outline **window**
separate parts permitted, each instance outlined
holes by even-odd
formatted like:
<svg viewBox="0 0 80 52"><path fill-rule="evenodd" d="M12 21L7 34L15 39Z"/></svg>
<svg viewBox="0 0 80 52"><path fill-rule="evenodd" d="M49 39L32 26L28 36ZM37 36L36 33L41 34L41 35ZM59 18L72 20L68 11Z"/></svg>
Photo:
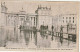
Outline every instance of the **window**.
<svg viewBox="0 0 80 52"><path fill-rule="evenodd" d="M73 18L74 20L74 17Z"/></svg>
<svg viewBox="0 0 80 52"><path fill-rule="evenodd" d="M35 26L35 22L34 20L34 24Z"/></svg>
<svg viewBox="0 0 80 52"><path fill-rule="evenodd" d="M68 18L71 19L71 17Z"/></svg>
<svg viewBox="0 0 80 52"><path fill-rule="evenodd" d="M34 18L34 26L35 24L35 16Z"/></svg>
<svg viewBox="0 0 80 52"><path fill-rule="evenodd" d="M64 20L64 17L63 18Z"/></svg>
<svg viewBox="0 0 80 52"><path fill-rule="evenodd" d="M35 18L34 16L34 20L35 22Z"/></svg>
<svg viewBox="0 0 80 52"><path fill-rule="evenodd" d="M32 16L31 19L32 21Z"/></svg>

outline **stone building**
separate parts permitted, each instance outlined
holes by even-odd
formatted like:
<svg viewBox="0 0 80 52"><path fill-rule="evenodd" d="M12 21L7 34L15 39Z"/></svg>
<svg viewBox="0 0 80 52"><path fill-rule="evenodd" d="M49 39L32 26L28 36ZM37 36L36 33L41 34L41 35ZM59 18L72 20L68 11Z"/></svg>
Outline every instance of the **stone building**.
<svg viewBox="0 0 80 52"><path fill-rule="evenodd" d="M38 20L37 18L38 22L37 20L38 27L37 25L38 29L40 29L41 24L42 25L50 27L47 29L51 30L52 22L51 11L51 7L46 7L39 5L36 11L35 11L37 15Z"/></svg>
<svg viewBox="0 0 80 52"><path fill-rule="evenodd" d="M28 18L30 19L30 26L33 27L37 27L37 14L28 14Z"/></svg>
<svg viewBox="0 0 80 52"><path fill-rule="evenodd" d="M7 8L8 9L5 4L5 2L3 3L1 3L1 16L0 25L1 23L0 28L2 29L0 29L2 33L2 31L5 32L1 34L5 34L4 35L7 39L5 40L9 39L8 40L18 39L20 35L20 31L19 27L22 26L26 26L28 28L33 27L37 27L37 19L36 21L37 17L36 19L36 14L31 14L25 13L27 12L23 10L23 7L22 10L18 11L20 12L7 12Z"/></svg>

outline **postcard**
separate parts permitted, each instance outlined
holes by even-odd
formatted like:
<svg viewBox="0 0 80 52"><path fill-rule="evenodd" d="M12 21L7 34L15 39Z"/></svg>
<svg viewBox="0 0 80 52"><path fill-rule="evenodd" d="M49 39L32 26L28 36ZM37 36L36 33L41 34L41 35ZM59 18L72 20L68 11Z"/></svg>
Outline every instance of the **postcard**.
<svg viewBox="0 0 80 52"><path fill-rule="evenodd" d="M11 0L13 1L8 0L4 0L0 2L0 7L1 5L0 10L0 50L8 50L12 51L13 50L22 50L27 51L27 50L31 51L36 50L48 52L48 51L55 52L78 52L79 48L79 2L65 1L67 2L57 1L53 2L55 1L27 1L21 0L23 1L15 0Z"/></svg>

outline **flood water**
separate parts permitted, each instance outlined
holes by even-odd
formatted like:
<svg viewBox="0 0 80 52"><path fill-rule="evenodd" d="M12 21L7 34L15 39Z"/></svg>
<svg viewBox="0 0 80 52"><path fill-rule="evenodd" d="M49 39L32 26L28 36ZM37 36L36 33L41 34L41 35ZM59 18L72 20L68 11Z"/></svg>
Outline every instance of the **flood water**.
<svg viewBox="0 0 80 52"><path fill-rule="evenodd" d="M53 36L53 39L52 39L52 34L45 34L45 33L41 33L41 32L35 32L35 31L22 31L20 32L20 31L17 31L17 33L15 33L17 35L13 36L14 35L14 33L13 34L11 32L13 32L13 31L7 32L10 33L10 36L8 36L9 38L7 38L12 40L7 40L5 44L7 45L5 47L27 47L27 48L75 48L76 47L76 42L73 42L74 41L67 40L60 37L57 37L57 36ZM17 37L15 40L14 38L12 39L12 37L11 36L13 36L13 37ZM55 35L55 34L54 34ZM13 39L14 39L14 40ZM16 40L16 41L15 41Z"/></svg>
<svg viewBox="0 0 80 52"><path fill-rule="evenodd" d="M76 46L76 42L75 42L68 40L64 39L60 37L53 36L53 40L52 37L52 35L46 34L40 32L28 31L22 31L19 36L18 41L18 42L23 44L25 47L30 48L75 48Z"/></svg>

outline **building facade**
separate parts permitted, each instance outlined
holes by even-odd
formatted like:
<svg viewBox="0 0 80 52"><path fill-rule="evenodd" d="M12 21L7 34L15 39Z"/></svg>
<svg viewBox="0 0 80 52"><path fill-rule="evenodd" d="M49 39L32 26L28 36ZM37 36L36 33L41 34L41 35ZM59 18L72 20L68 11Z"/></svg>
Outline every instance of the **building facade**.
<svg viewBox="0 0 80 52"><path fill-rule="evenodd" d="M68 23L76 25L76 21L77 17L76 16L78 15L74 14L63 14L65 15L61 15L59 19L59 21L61 24L62 25L67 25Z"/></svg>
<svg viewBox="0 0 80 52"><path fill-rule="evenodd" d="M28 14L28 16L30 19L30 26L33 27L37 27L37 14Z"/></svg>
<svg viewBox="0 0 80 52"><path fill-rule="evenodd" d="M74 34L76 33L76 28L78 27L76 25L77 24L77 14L63 14L63 15L59 15L59 16L57 16L57 19L59 19L57 20L57 25L56 25L57 27L56 28L58 32L60 32L60 27L62 26L65 33L67 33L67 28L69 28L69 30L68 31L71 33L74 33ZM71 31L69 31L70 29ZM70 32L73 31L73 32ZM67 26L68 26L68 27Z"/></svg>
<svg viewBox="0 0 80 52"><path fill-rule="evenodd" d="M2 20L0 22L1 25L0 26L1 30L0 28L1 33L3 31L5 33L2 33L5 37L6 40L14 40L12 39L18 40L18 39L20 35L20 28L19 30L20 26L32 27L36 27L37 25L36 14L27 14L23 9L23 7L21 11L17 12L7 12L7 8L8 9L5 4L5 2L3 3L1 3L1 18ZM0 35L1 35L1 34L0 33Z"/></svg>
<svg viewBox="0 0 80 52"><path fill-rule="evenodd" d="M39 30L41 25L48 26L49 28L47 29L51 30L52 22L51 11L51 7L44 7L40 5L39 5L36 11L38 20L37 23L38 21L38 28Z"/></svg>

